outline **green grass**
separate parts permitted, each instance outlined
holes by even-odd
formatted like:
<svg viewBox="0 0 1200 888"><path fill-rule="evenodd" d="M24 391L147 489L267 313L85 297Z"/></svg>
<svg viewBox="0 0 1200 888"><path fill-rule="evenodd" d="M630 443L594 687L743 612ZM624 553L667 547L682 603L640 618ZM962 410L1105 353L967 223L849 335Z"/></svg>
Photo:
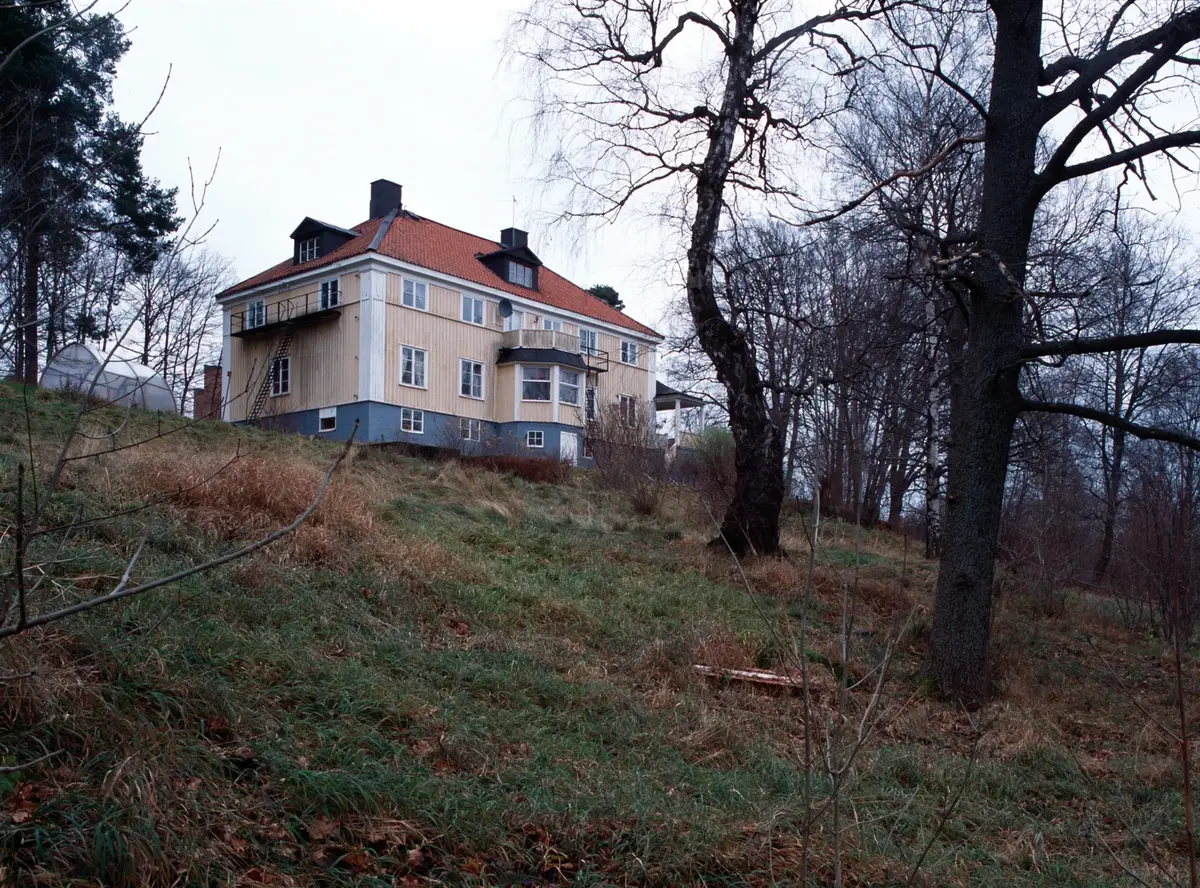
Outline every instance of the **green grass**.
<svg viewBox="0 0 1200 888"><path fill-rule="evenodd" d="M744 591L729 563L703 549L704 527L688 525L686 502L665 520L638 518L584 477L563 488L446 475L444 467L366 454L348 470L369 481L381 536L331 565L313 565L275 551L0 646L0 669L38 669L33 680L0 684L0 754L13 763L53 750L56 757L19 775L0 775L0 872L74 885L393 884L765 885L797 883L804 784L799 699L697 680L689 673L698 644L724 638L764 669L785 662L776 633L796 603ZM1150 874L1150 857L1133 833L1173 860L1183 812L1174 768L1080 651L1072 619L1023 633L1015 610L1004 642L1040 665L1029 674L1009 668L1010 699L973 718L994 722L953 812L942 815L969 770L971 728L965 714L920 694L923 617L900 648L879 733L862 753L846 791L856 825L844 834L848 884L899 885L929 838L926 884L1118 885L1124 876L1094 839L1098 828L1130 865ZM179 512L166 508L92 526L60 548L49 539L35 552L63 576L118 575L146 520L152 525L138 575L150 578L238 544L203 533ZM332 446L205 423L175 435L182 451L229 447L236 439L286 460L325 462ZM101 483L104 466L83 469L46 512L50 522L97 516L128 504ZM0 508L12 513L15 462L22 459L24 396L0 386ZM383 570L368 550L380 544L439 546L454 566L428 581ZM826 719L835 682L825 664L838 622L825 601L816 611L808 660L821 677L818 717ZM1125 666L1157 708L1166 687L1153 641L1129 639ZM69 423L73 405L40 395L34 401L34 440L47 451ZM813 884L826 884L832 843L827 815L813 829ZM865 576L899 577L898 560L878 549L859 558ZM853 569L844 535L820 560L827 568ZM858 624L884 636L897 623L863 605ZM1049 708L1055 727L1024 738L1021 731ZM828 780L816 767L809 776L817 804L827 798ZM868 688L854 691L846 718L860 714ZM130 434L158 430L159 420L139 416ZM1113 809L1130 823L1132 834L1114 825ZM81 594L68 583L56 595ZM103 411L92 422L119 421Z"/></svg>

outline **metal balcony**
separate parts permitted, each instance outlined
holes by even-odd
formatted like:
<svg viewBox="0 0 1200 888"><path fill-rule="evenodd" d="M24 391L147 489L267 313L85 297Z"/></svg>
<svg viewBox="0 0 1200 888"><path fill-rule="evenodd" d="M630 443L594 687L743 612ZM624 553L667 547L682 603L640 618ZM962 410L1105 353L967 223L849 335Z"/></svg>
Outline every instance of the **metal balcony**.
<svg viewBox="0 0 1200 888"><path fill-rule="evenodd" d="M237 337L247 337L273 333L286 326L294 327L322 322L338 317L341 311L340 294L331 299L322 299L319 289L256 308L248 307L260 300L248 300L243 311L231 313L231 335Z"/></svg>

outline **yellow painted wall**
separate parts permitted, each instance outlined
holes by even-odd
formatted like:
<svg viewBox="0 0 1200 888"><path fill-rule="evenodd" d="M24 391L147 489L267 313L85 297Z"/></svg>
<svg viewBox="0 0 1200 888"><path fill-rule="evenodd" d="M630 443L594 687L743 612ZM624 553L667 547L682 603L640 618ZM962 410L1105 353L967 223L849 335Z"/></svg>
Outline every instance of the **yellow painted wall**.
<svg viewBox="0 0 1200 888"><path fill-rule="evenodd" d="M291 359L291 394L269 398L263 410L264 416L335 405L355 400L357 383L358 316L356 307L359 291L358 274L341 275L341 314L336 318L306 326L297 327L289 350ZM230 340L230 418L234 421L244 420L267 371L269 362L283 335L281 328L255 336L241 337L233 336ZM316 292L314 285L306 285L263 297L270 305ZM246 303L235 303L231 308L234 313L242 312Z"/></svg>
<svg viewBox="0 0 1200 888"><path fill-rule="evenodd" d="M483 419L494 419L497 394L497 370L495 363L501 341L499 331L460 321L443 313L450 291L435 293L431 287L430 312L423 312L389 303L386 310L385 399L390 403L438 412ZM405 345L423 349L427 352L426 390L400 385L400 349ZM484 366L484 397L482 401L460 395L460 358L480 361Z"/></svg>
<svg viewBox="0 0 1200 888"><path fill-rule="evenodd" d="M429 283L427 290L428 311L423 312L401 306L402 274L386 274L384 389L387 403L504 423L513 422L514 366L497 367L495 362L502 343L502 323L496 303L486 302L485 327L461 321L461 292ZM358 399L358 322L359 274L340 275L342 313L337 320L297 329L291 349L292 394L269 399L264 414L298 411L352 402ZM230 417L235 421L244 419L281 333L272 332L257 337L231 337ZM638 367L619 363L621 337L599 330L597 346L610 354L609 372L600 374L596 383L599 406L615 403L620 393L646 400L649 382L649 349L640 343ZM419 389L399 385L401 344L422 348L427 352L427 388ZM460 358L476 359L484 364L484 400L460 396ZM261 297L271 305L287 300L317 299L319 281ZM552 423L553 403L521 401L521 422ZM558 422L569 425L582 424L582 390L580 407L560 404ZM526 311L526 326L540 328L543 315L532 310ZM578 337L579 324L563 322L563 332ZM234 314L244 311L246 300L230 305Z"/></svg>

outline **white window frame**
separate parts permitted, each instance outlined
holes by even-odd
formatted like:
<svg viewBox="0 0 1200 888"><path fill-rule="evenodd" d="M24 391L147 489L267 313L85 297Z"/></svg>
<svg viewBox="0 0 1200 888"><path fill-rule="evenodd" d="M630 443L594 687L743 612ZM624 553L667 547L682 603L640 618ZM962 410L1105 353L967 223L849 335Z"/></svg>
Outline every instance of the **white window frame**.
<svg viewBox="0 0 1200 888"><path fill-rule="evenodd" d="M559 373L559 381L558 400L560 404L572 406L578 408L580 405L580 390L582 386L582 381L580 378L583 374L578 371L567 370L560 368ZM564 388L574 390L574 400L567 400L563 398L563 392ZM569 375L574 376L577 381L574 383L569 383L564 380Z"/></svg>
<svg viewBox="0 0 1200 888"><path fill-rule="evenodd" d="M627 427L632 427L637 421L637 415L636 411L638 402L637 396L626 394L618 394L618 421L620 425ZM628 408L624 408L626 403L628 403Z"/></svg>
<svg viewBox="0 0 1200 888"><path fill-rule="evenodd" d="M558 319L543 317L542 320L542 329L547 331L558 332L562 332L563 328L563 322Z"/></svg>
<svg viewBox="0 0 1200 888"><path fill-rule="evenodd" d="M635 366L637 365L640 357L640 350L639 343L631 340L621 340L620 351L620 362L624 364Z"/></svg>
<svg viewBox="0 0 1200 888"><path fill-rule="evenodd" d="M300 241L298 247L298 257L299 263L307 262L319 257L319 235Z"/></svg>
<svg viewBox="0 0 1200 888"><path fill-rule="evenodd" d="M329 408L320 408L318 418L318 434L336 431L337 407L331 407ZM325 427L324 424L326 420L332 420L332 425Z"/></svg>
<svg viewBox="0 0 1200 888"><path fill-rule="evenodd" d="M334 277L321 282L319 288L319 307L322 311L340 306L340 278Z"/></svg>
<svg viewBox="0 0 1200 888"><path fill-rule="evenodd" d="M586 386L585 392L584 411L585 421L590 422L596 421L597 417L598 394L595 386Z"/></svg>
<svg viewBox="0 0 1200 888"><path fill-rule="evenodd" d="M509 317L503 319L503 329L507 332L524 329L525 311L515 308Z"/></svg>
<svg viewBox="0 0 1200 888"><path fill-rule="evenodd" d="M581 436L580 451L581 458L588 459L594 459L590 436L586 433Z"/></svg>
<svg viewBox="0 0 1200 888"><path fill-rule="evenodd" d="M483 362L465 358L460 358L460 371L459 375L460 379L460 397L476 400L483 400L485 397L485 371ZM463 391L463 376L465 365L470 365L478 368L479 391L478 395L473 394ZM472 368L472 378L475 375Z"/></svg>
<svg viewBox="0 0 1200 888"><path fill-rule="evenodd" d="M271 367L271 397L279 397L289 395L291 391L290 356L285 355L273 361Z"/></svg>
<svg viewBox="0 0 1200 888"><path fill-rule="evenodd" d="M401 431L410 434L424 434L424 410L417 408L401 407Z"/></svg>
<svg viewBox="0 0 1200 888"><path fill-rule="evenodd" d="M530 449L544 449L545 445L545 435L544 430L536 429L526 431L526 447ZM536 435L538 443L532 443Z"/></svg>
<svg viewBox="0 0 1200 888"><path fill-rule="evenodd" d="M402 277L401 288L401 306L424 312L428 312L428 285L422 281L407 277ZM411 301L407 301L410 297L408 291L411 285L412 292ZM420 288L420 294L418 298L418 288Z"/></svg>
<svg viewBox="0 0 1200 888"><path fill-rule="evenodd" d="M255 329L266 325L266 310L265 299L260 298L246 302L243 317L243 329L247 330Z"/></svg>
<svg viewBox="0 0 1200 888"><path fill-rule="evenodd" d="M553 386L553 377L552 368L545 366L522 366L521 391L521 402L538 403L551 403L554 397ZM546 385L547 398L526 398L526 388L528 384ZM525 375L531 371L543 371L547 373L546 379L527 379Z"/></svg>
<svg viewBox="0 0 1200 888"><path fill-rule="evenodd" d="M402 386L420 389L427 389L429 364L428 353L427 349L409 345L401 345L400 350L399 381ZM404 378L406 358L405 354L406 350L412 353L413 371L412 376L413 382L405 382ZM417 384L417 362L415 357L418 352L423 356L420 363L421 375L421 382Z"/></svg>
<svg viewBox="0 0 1200 888"><path fill-rule="evenodd" d="M598 345L599 338L596 330L580 326L579 331L581 353L591 355L597 354L599 350Z"/></svg>
<svg viewBox="0 0 1200 888"><path fill-rule="evenodd" d="M460 417L459 428L460 441L479 442L482 434L482 421L478 419L473 419L465 417Z"/></svg>
<svg viewBox="0 0 1200 888"><path fill-rule="evenodd" d="M533 269L530 265L510 259L508 261L507 278L508 282L513 284L531 289L533 286Z"/></svg>
<svg viewBox="0 0 1200 888"><path fill-rule="evenodd" d="M460 317L464 322L483 327L486 323L486 303L483 299L464 293L461 297L461 306ZM470 314L467 310L470 305ZM474 320L477 315L478 320Z"/></svg>

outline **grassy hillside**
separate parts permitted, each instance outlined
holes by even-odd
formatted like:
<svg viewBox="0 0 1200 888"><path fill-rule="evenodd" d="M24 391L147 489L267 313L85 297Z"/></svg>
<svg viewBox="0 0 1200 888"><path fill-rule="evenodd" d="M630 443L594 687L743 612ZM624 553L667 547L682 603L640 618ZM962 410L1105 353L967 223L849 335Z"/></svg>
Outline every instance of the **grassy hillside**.
<svg viewBox="0 0 1200 888"><path fill-rule="evenodd" d="M797 884L805 819L802 699L797 695L698 677L692 664L783 670L794 667L807 553L800 517L790 518L788 543L796 562L766 559L739 565L704 546L711 533L703 507L683 490L673 494L661 518L640 518L583 472L554 487L359 449L338 474L326 504L299 532L246 560L0 644L0 672L33 676L0 683L0 753L9 764L54 755L18 773L0 774L0 874L17 884L96 885L746 885ZM807 646L812 688L811 740L824 751L827 735L872 729L842 781L839 840L846 885L902 885L927 845L920 885L1122 885L1127 866L1155 885L1183 871L1181 771L1163 726L1177 725L1168 657L1160 640L1126 631L1106 602L1069 593L1048 603L1006 586L999 601L996 655L1001 697L985 711L969 714L931 698L919 678L933 568L891 534L851 530L833 523L823 527ZM328 444L201 423L142 446L71 464L43 526L113 514L152 497L173 494L159 508L89 525L67 541L48 533L33 548L45 580L35 602L42 608L113 587L147 529L135 577L151 578L230 549L286 522L305 505L335 450ZM0 386L0 475L4 565L11 564L15 466L31 445L39 472L52 461L75 405ZM813 765L812 884L831 884L835 853L829 774ZM106 440L124 417L103 409L87 418L92 452L160 433L169 421L139 415ZM853 606L852 657L843 665L837 641L845 603ZM877 662L899 635L891 672L877 695Z"/></svg>

